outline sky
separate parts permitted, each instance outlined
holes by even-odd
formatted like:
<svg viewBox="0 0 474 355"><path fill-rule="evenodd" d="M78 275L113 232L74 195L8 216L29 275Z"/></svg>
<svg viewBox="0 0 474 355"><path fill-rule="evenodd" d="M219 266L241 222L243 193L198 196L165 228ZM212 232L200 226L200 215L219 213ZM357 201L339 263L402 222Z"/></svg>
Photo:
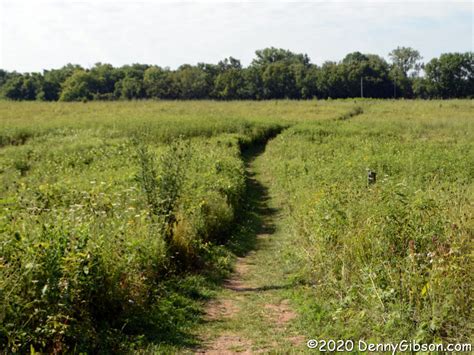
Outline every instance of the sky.
<svg viewBox="0 0 474 355"><path fill-rule="evenodd" d="M320 64L327 60L338 61L352 51L377 54L387 58L390 51L398 46L407 46L418 49L426 62L442 53L473 51L473 26L474 2L449 0L424 2L416 1L270 1L189 1L127 0L0 0L0 68L11 71L28 72L61 67L69 62L88 68L99 62L112 64L116 66L135 63L154 64L174 69L182 64L213 63L230 56L240 59L244 65L250 64L256 50L271 46L308 54L313 63Z"/></svg>

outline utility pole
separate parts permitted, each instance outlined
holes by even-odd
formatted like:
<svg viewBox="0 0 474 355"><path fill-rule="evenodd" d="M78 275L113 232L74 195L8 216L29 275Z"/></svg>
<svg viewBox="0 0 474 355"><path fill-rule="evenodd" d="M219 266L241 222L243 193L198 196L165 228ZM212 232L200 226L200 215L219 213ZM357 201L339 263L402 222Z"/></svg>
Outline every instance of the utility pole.
<svg viewBox="0 0 474 355"><path fill-rule="evenodd" d="M365 97L363 95L363 77L361 77L361 98Z"/></svg>

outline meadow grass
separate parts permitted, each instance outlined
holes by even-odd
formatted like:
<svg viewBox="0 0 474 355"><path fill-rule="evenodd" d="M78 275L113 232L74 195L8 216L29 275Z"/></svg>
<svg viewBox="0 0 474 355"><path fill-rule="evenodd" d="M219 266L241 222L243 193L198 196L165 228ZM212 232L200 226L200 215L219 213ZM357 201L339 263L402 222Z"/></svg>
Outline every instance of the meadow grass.
<svg viewBox="0 0 474 355"><path fill-rule="evenodd" d="M311 339L362 339L376 341L398 341L406 339L422 342L472 342L472 303L473 271L472 257L474 178L474 138L472 101L456 102L365 102L361 114L342 121L302 123L286 130L268 145L266 155L266 169L273 173L273 194L280 195L286 209L291 233L301 246L297 252L304 266L300 273L301 282L311 285L294 297L300 302L303 326ZM377 183L369 185L367 179L368 170L377 172Z"/></svg>
<svg viewBox="0 0 474 355"><path fill-rule="evenodd" d="M197 341L191 334L202 315L201 303L211 296L218 283L230 271L236 245L233 226L240 213L247 188L241 151L282 131L268 146L261 164L269 175L272 192L282 199L287 216L283 221L295 242L289 246L295 264L304 266L293 277L316 286L294 296L301 301L302 325L314 336L357 336L376 339L390 339L406 336L427 340L466 340L472 333L471 306L473 164L473 101L388 101L373 100L283 101L258 102L162 101L68 103L0 102L0 342L7 351L136 351L154 343L153 349L171 350L194 346ZM366 168L378 172L378 183L367 187Z"/></svg>
<svg viewBox="0 0 474 355"><path fill-rule="evenodd" d="M32 136L55 135L71 135L78 131L88 130L90 134L102 137L128 137L136 131L145 131L157 142L169 141L178 136L192 137L197 136L209 136L221 133L248 133L252 130L273 123L286 124L308 120L329 118L343 112L352 105L352 100L343 100L333 103L326 101L303 101L299 102L285 100L264 102L246 101L219 102L209 101L149 101L76 103L46 102L0 102L0 145L21 144Z"/></svg>

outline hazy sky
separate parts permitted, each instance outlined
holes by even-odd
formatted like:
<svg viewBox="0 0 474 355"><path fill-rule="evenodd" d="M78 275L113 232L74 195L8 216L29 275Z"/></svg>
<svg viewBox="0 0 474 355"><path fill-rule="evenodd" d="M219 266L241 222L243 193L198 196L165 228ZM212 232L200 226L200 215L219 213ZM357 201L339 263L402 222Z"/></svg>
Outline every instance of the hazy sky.
<svg viewBox="0 0 474 355"><path fill-rule="evenodd" d="M319 64L326 60L341 60L346 53L357 50L365 53L374 53L387 57L388 52L399 45L417 48L426 61L443 52L473 51L473 2L452 0L423 2L415 1L309 1L303 2L291 1L248 1L220 2L215 1L167 2L152 0L80 0L0 0L0 68L25 72L60 67L69 62L89 67L98 61L115 65L138 63L155 64L175 68L181 64L203 62L217 63L221 59L231 56L241 59L244 65L249 64L256 49L272 46L308 54L313 63Z"/></svg>

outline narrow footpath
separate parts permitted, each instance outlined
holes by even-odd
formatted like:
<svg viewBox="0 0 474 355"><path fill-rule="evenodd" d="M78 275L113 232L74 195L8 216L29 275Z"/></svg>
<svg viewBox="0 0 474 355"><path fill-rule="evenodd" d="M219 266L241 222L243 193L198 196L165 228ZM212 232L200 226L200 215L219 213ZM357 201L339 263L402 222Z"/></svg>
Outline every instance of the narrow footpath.
<svg viewBox="0 0 474 355"><path fill-rule="evenodd" d="M262 167L265 145L250 148L244 155L247 170L248 190L244 217L240 224L240 229L234 238L242 238L238 243L241 250L236 250L237 258L234 274L227 280L215 299L207 305L205 321L198 331L202 344L195 354L230 354L239 353L243 354L262 353L300 353L306 350L306 338L297 331L297 316L289 300L288 294L295 287L291 277L294 273L295 266L285 246L291 241L282 224L282 213L275 198L269 196L267 187L271 178Z"/></svg>

